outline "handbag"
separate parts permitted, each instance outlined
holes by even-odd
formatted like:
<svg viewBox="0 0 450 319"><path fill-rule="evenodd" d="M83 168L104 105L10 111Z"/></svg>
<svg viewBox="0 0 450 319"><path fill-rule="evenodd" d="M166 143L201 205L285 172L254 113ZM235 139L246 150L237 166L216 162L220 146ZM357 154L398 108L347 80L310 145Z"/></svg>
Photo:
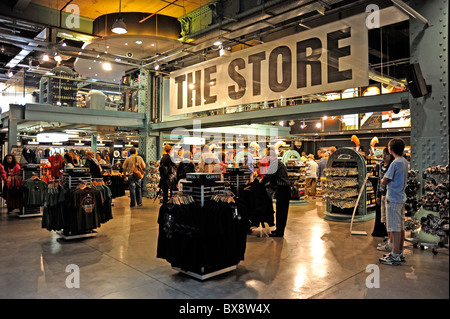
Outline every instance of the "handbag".
<svg viewBox="0 0 450 319"><path fill-rule="evenodd" d="M133 176L134 176L139 180L143 179L144 175L144 171L140 164L137 164L137 157L136 155L135 163L135 167L133 171Z"/></svg>

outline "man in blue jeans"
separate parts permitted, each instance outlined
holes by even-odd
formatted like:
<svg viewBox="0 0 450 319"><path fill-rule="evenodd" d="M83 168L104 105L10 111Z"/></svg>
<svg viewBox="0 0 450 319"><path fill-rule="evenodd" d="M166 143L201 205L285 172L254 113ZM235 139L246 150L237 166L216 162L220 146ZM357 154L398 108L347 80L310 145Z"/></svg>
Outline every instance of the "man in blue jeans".
<svg viewBox="0 0 450 319"><path fill-rule="evenodd" d="M140 165L140 167L144 169L146 166L144 160L140 156L136 154L136 149L131 147L130 151L130 155L125 161L123 165L123 172L126 181L128 178L128 182L130 191L130 207L133 208L137 206L140 207L142 206L142 179L136 178L133 174L134 168L135 170L136 165Z"/></svg>

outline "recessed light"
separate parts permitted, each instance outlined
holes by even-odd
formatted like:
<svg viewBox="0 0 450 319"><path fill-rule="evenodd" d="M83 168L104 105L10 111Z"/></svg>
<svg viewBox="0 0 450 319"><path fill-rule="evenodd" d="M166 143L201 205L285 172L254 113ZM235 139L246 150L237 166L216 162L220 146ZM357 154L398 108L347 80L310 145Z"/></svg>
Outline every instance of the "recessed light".
<svg viewBox="0 0 450 319"><path fill-rule="evenodd" d="M142 41L140 40L136 40L135 43L138 44L142 44Z"/></svg>
<svg viewBox="0 0 450 319"><path fill-rule="evenodd" d="M128 45L128 43L125 43L125 45Z"/></svg>
<svg viewBox="0 0 450 319"><path fill-rule="evenodd" d="M116 61L118 62L122 60L119 58L115 58L115 62Z"/></svg>
<svg viewBox="0 0 450 319"><path fill-rule="evenodd" d="M109 71L113 70L112 69L112 67L110 63L108 62L103 63L103 66L102 66L104 70Z"/></svg>

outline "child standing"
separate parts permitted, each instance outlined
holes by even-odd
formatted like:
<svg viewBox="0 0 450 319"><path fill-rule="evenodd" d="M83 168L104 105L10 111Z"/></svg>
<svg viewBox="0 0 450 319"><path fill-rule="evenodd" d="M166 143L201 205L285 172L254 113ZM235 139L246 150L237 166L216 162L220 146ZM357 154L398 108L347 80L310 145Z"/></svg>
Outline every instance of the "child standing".
<svg viewBox="0 0 450 319"><path fill-rule="evenodd" d="M408 161L403 157L403 153L405 146L403 139L392 139L388 145L389 153L395 158L381 181L387 188L386 199L386 221L388 234L392 241L392 252L379 259L380 263L392 265L398 265L404 260L403 249L405 237L405 229L404 225L406 196L405 192L408 176Z"/></svg>

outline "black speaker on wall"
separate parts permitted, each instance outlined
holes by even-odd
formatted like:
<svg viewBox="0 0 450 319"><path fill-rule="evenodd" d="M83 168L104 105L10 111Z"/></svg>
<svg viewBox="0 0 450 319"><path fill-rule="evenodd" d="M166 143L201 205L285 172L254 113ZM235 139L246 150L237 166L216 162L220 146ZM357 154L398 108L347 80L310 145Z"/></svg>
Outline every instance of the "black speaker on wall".
<svg viewBox="0 0 450 319"><path fill-rule="evenodd" d="M406 70L407 84L410 92L413 97L416 98L424 96L431 92L431 86L428 86L423 78L420 66L417 62L409 65Z"/></svg>

